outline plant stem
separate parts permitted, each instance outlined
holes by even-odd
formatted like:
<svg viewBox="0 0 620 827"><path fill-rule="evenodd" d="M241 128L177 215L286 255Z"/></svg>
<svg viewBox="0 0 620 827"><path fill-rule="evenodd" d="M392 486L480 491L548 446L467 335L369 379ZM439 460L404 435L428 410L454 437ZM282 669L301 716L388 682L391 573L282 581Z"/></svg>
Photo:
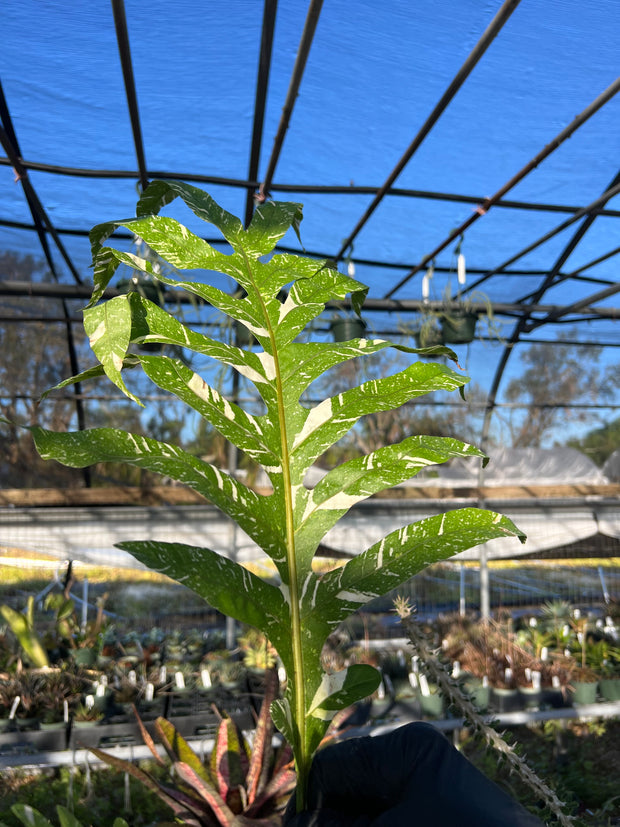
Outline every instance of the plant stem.
<svg viewBox="0 0 620 827"><path fill-rule="evenodd" d="M289 594L291 618L291 643L293 663L293 675L288 678L293 680L293 714L298 742L297 747L294 751L298 782L296 799L298 812L305 809L309 764L307 752L305 686L304 678L305 674L302 643L299 592L292 491L285 411L280 364L274 338L270 330L277 391L278 417L279 421L282 457L283 489L285 505L287 566L289 577Z"/></svg>
<svg viewBox="0 0 620 827"><path fill-rule="evenodd" d="M293 667L293 674L288 676L293 686L293 716L297 746L293 745L297 776L297 810L305 809L306 801L307 780L310 767L307 745L305 676L301 629L299 577L297 567L293 498L290 468L290 461L282 376L278 349L264 299L257 286L256 292L262 309L265 327L268 331L274 363L282 469L282 482L285 508L287 568L289 577L289 601L291 620L291 643ZM253 281L253 270L244 252L247 275Z"/></svg>

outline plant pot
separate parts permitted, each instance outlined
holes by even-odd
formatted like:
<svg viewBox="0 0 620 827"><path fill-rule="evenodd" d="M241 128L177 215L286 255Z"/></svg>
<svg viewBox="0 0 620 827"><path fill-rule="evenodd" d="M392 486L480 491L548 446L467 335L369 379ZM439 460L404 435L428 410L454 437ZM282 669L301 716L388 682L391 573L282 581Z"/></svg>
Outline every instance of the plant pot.
<svg viewBox="0 0 620 827"><path fill-rule="evenodd" d="M71 655L72 659L77 666L82 666L88 668L93 667L97 662L97 651L93 648L85 647L72 650Z"/></svg>
<svg viewBox="0 0 620 827"><path fill-rule="evenodd" d="M522 702L518 689L513 689L493 687L491 693L491 705L496 712L501 713L507 713L522 710Z"/></svg>
<svg viewBox="0 0 620 827"><path fill-rule="evenodd" d="M596 703L597 699L598 682L586 682L574 681L572 685L572 700L574 705L586 705Z"/></svg>
<svg viewBox="0 0 620 827"><path fill-rule="evenodd" d="M40 729L40 719L37 717L26 717L22 718L18 717L15 720L17 727L18 731L35 731Z"/></svg>
<svg viewBox="0 0 620 827"><path fill-rule="evenodd" d="M47 752L58 751L66 749L68 741L67 736L67 728L66 724L61 724L55 729L19 731L17 728L11 731L0 732L0 751L23 752L31 753L35 751Z"/></svg>
<svg viewBox="0 0 620 827"><path fill-rule="evenodd" d="M567 704L565 696L562 690L550 687L543 689L541 702L544 707L555 709L565 708Z"/></svg>
<svg viewBox="0 0 620 827"><path fill-rule="evenodd" d="M126 723L110 724L87 722L73 722L69 740L69 746L70 750L117 746L140 743L140 738L137 723Z"/></svg>
<svg viewBox="0 0 620 827"><path fill-rule="evenodd" d="M536 710L540 708L543 698L543 694L541 690L530 687L519 687L518 691L520 696L522 706L524 710Z"/></svg>
<svg viewBox="0 0 620 827"><path fill-rule="evenodd" d="M471 342L474 338L478 318L477 314L467 313L442 316L441 323L443 342L449 344L463 344Z"/></svg>
<svg viewBox="0 0 620 827"><path fill-rule="evenodd" d="M415 334L416 347L420 348L426 348L436 346L442 346L444 341L441 329L433 326L423 327Z"/></svg>
<svg viewBox="0 0 620 827"><path fill-rule="evenodd" d="M470 689L470 691L474 705L478 711L485 712L488 708L490 703L491 689L487 686L478 685Z"/></svg>
<svg viewBox="0 0 620 827"><path fill-rule="evenodd" d="M418 697L410 682L407 678L397 678L393 681L395 696L397 700L410 700L413 698Z"/></svg>
<svg viewBox="0 0 620 827"><path fill-rule="evenodd" d="M143 721L148 721L155 720L156 718L164 715L164 702L162 698L158 698L150 701L141 700L137 706L140 717Z"/></svg>
<svg viewBox="0 0 620 827"><path fill-rule="evenodd" d="M477 710L483 712L487 710L490 702L491 689L488 685L484 685L480 679L473 675L469 675L464 679L463 688L465 693L469 695L474 705Z"/></svg>
<svg viewBox="0 0 620 827"><path fill-rule="evenodd" d="M39 749L58 750L64 749L68 746L69 736L69 725L63 721L51 723L41 723L41 732L40 741L37 745Z"/></svg>
<svg viewBox="0 0 620 827"><path fill-rule="evenodd" d="M602 697L608 701L620 701L620 678L607 678L601 680L599 686Z"/></svg>
<svg viewBox="0 0 620 827"><path fill-rule="evenodd" d="M339 318L332 321L331 326L331 331L335 342L346 342L358 338L363 338L366 330L366 324L362 319L356 318Z"/></svg>
<svg viewBox="0 0 620 827"><path fill-rule="evenodd" d="M442 695L438 693L432 693L429 695L424 695L420 693L418 699L423 716L424 715L431 717L442 717L444 710L444 700Z"/></svg>

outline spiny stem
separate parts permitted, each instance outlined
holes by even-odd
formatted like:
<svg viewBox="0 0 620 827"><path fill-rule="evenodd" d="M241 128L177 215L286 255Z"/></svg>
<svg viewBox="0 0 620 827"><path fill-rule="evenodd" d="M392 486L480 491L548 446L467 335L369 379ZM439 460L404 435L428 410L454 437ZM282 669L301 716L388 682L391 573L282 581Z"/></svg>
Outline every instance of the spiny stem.
<svg viewBox="0 0 620 827"><path fill-rule="evenodd" d="M564 827L573 827L573 818L564 813L562 803L554 792L515 751L513 747L491 726L483 718L471 700L441 662L416 621L410 616L400 614L402 621L410 640L420 657L421 665L438 686L444 696L457 706L468 721L481 733L488 743L506 758L511 767L532 790L541 798L560 824Z"/></svg>

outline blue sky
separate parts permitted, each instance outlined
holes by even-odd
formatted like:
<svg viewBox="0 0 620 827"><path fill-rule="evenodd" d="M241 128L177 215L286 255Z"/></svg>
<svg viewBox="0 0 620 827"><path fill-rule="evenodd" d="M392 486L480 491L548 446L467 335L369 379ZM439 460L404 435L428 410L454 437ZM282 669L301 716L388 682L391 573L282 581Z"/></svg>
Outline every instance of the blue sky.
<svg viewBox="0 0 620 827"><path fill-rule="evenodd" d="M501 5L487 0L441 0L435 3L325 1L276 174L275 183L381 186ZM397 187L487 196L495 192L618 76L620 5L614 0L547 0L542 4L523 0L396 182ZM125 8L148 168L244 179L247 175L262 11L259 0L200 3L126 0ZM0 61L0 78L25 160L92 169L136 169L136 163L111 8L107 0L84 3L26 0L5 4L0 17L5 36ZM616 97L509 194L510 199L570 205L587 205L603 192L616 173L620 147L620 95ZM388 196L355 240L353 258L416 263L471 213L472 204ZM33 171L30 178L55 225L65 229L84 229L102 221L134 214L136 180L92 180ZM492 268L559 223L567 215L496 208L467 232L463 245L469 267ZM289 0L278 8L259 177L264 174L286 94L308 6L300 0ZM372 199L370 195L273 194L305 203L302 237L307 250L336 251ZM599 218L562 270L569 271L619 245L618 218ZM0 221L31 223L28 206L9 166L0 166ZM476 383L488 388L502 348L478 342L462 357ZM539 280L523 276L496 278L484 287L493 301L512 301L532 290ZM521 268L549 269L575 230L571 228L522 259ZM394 270L357 264L356 274L378 298L395 282ZM36 252L39 246L33 232L0 225L0 248ZM240 188L209 185L211 194L232 212L243 215L245 196ZM549 293L545 302L567 303L598 288L569 281ZM617 323L582 324L579 336L619 343ZM65 242L80 271L88 278L89 249L86 239L66 236ZM617 259L612 258L590 271L595 278L617 280ZM419 276L397 294L399 298L421 298ZM438 265L453 266L452 246L438 257ZM433 285L439 299L449 277L437 275ZM537 335L554 339L560 328L543 328ZM617 349L607 348L604 361L617 363ZM509 375L519 371L518 352L510 359ZM618 196L607 207L620 209ZM616 307L617 296L602 303ZM71 280L59 259L63 279ZM384 317L375 324L394 324Z"/></svg>

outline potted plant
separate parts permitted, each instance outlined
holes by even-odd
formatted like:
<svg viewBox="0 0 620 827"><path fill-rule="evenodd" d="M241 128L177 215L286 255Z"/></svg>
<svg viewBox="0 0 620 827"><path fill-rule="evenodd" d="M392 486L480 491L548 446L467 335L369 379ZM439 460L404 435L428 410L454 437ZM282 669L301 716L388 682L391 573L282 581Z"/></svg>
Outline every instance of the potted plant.
<svg viewBox="0 0 620 827"><path fill-rule="evenodd" d="M465 678L464 683L465 690L471 698L476 709L482 712L487 710L490 703L491 691L487 676L485 675L479 678L470 676Z"/></svg>
<svg viewBox="0 0 620 827"><path fill-rule="evenodd" d="M417 347L422 349L443 346L444 341L440 318L435 314L431 312L423 312L414 328L413 334Z"/></svg>
<svg viewBox="0 0 620 827"><path fill-rule="evenodd" d="M585 705L595 703L597 699L598 685L598 676L596 672L589 667L578 666L575 671L571 682L572 698L573 703L577 705Z"/></svg>
<svg viewBox="0 0 620 827"><path fill-rule="evenodd" d="M107 594L97 599L97 614L95 620L87 623L85 628L82 628L76 613L74 600L68 596L68 587L64 593L52 593L47 596L45 603L45 609L54 612L55 618L54 640L53 645L55 650L67 654L77 667L91 668L96 665L101 648L101 634L105 623L104 608Z"/></svg>
<svg viewBox="0 0 620 827"><path fill-rule="evenodd" d="M607 701L614 702L620 701L620 671L618 661L614 665L610 665L606 667L602 674L599 685L602 698Z"/></svg>
<svg viewBox="0 0 620 827"><path fill-rule="evenodd" d="M334 341L338 343L347 342L354 339L363 338L366 332L366 325L364 320L353 314L345 316L337 316L332 319L330 326Z"/></svg>
<svg viewBox="0 0 620 827"><path fill-rule="evenodd" d="M436 684L429 682L424 674L418 675L418 689L417 698L423 715L430 717L437 718L443 715L445 705L443 696L439 688Z"/></svg>
<svg viewBox="0 0 620 827"><path fill-rule="evenodd" d="M27 601L27 606L23 613L17 611L9 605L0 605L0 612L16 639L21 651L31 665L35 667L42 667L49 666L49 657L43 642L35 628L34 613L34 597L30 596Z"/></svg>
<svg viewBox="0 0 620 827"><path fill-rule="evenodd" d="M501 331L495 319L491 302L487 295L477 290L464 296L460 291L453 297L448 284L440 302L427 302L423 307L413 328L413 333L418 347L422 348L454 344L466 344L472 342L476 335L478 322L482 319L485 321L488 334L501 340ZM479 308L480 304L484 306L483 312Z"/></svg>
<svg viewBox="0 0 620 827"><path fill-rule="evenodd" d="M185 402L266 471L274 487L269 496L261 496L238 479L168 443L116 429L97 429L74 433L58 433L37 427L31 429L41 456L79 467L112 459L165 474L197 490L236 522L275 563L281 584L266 583L246 569L211 550L170 543L137 540L120 544L145 564L185 583L204 597L212 607L264 632L277 650L287 675L286 695L272 703L273 721L292 745L298 777L298 806L304 808L310 762L336 712L373 693L380 683L380 674L368 664L355 664L330 676L321 669L321 649L330 632L363 604L397 586L425 566L492 538L522 535L509 519L482 509L458 509L397 529L337 570L319 574L313 570L313 558L325 533L357 502L405 480L430 464L466 456L484 457L479 449L454 439L413 436L333 468L312 490L302 483L310 466L366 413L396 408L427 391L460 389L468 380L446 365L413 362L399 373L364 383L308 409L299 401L306 388L329 368L346 360L379 353L393 344L381 339L339 344L299 341L298 335L323 311L327 302L351 295L354 310L359 313L367 288L317 260L289 254L269 254L291 226L298 233L302 206L268 201L258 207L247 230L200 189L180 182L155 181L141 194L135 219L101 224L91 232L95 283L92 299L84 314L84 325L99 364L57 387L105 374L132 400L140 401L125 381L124 367L139 366L156 385ZM240 350L195 331L135 291L100 303L103 293L120 262L199 297L249 328L261 350ZM254 383L267 411L258 417L230 401L182 361L161 353L129 353L130 345L145 342L179 345L229 366ZM234 278L246 295L235 298L207 283L155 273L151 262L104 245L111 232L124 225L177 268L217 270ZM179 196L200 218L215 225L231 246L232 253L221 253L173 219L157 215L162 207ZM277 296L284 286L289 291L283 304Z"/></svg>
<svg viewBox="0 0 620 827"><path fill-rule="evenodd" d="M255 670L261 672L276 666L277 658L277 652L266 636L256 629L248 628L243 635L238 638L237 642L242 654L244 664L247 669Z"/></svg>
<svg viewBox="0 0 620 827"><path fill-rule="evenodd" d="M95 703L94 697L86 695L75 708L71 717L72 724L72 728L88 728L103 721L104 715L103 709Z"/></svg>
<svg viewBox="0 0 620 827"><path fill-rule="evenodd" d="M589 635L589 618L583 615L576 609L573 614L572 626L575 632L575 642L576 648L575 655L578 664L572 676L571 682L573 703L579 705L591 704L596 702L598 689L598 675L594 668L594 662L598 654L596 649L596 645Z"/></svg>

